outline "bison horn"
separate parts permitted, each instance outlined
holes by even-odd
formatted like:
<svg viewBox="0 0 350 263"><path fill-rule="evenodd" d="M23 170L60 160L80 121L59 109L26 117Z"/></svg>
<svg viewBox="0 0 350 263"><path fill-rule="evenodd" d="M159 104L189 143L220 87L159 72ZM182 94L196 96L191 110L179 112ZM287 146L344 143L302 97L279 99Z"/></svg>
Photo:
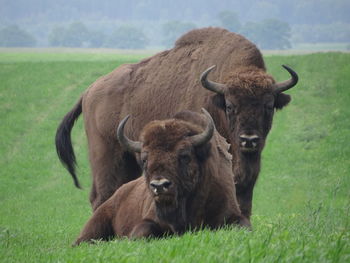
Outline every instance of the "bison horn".
<svg viewBox="0 0 350 263"><path fill-rule="evenodd" d="M202 86L207 89L216 93L223 95L226 88L227 87L223 84L222 84L207 80L207 76L216 66L215 64L207 69L201 74L200 79Z"/></svg>
<svg viewBox="0 0 350 263"><path fill-rule="evenodd" d="M290 73L291 77L292 78L286 81L277 83L274 85L275 89L275 94L278 94L291 88L296 85L298 81L298 77L297 73L287 66L286 65L281 65Z"/></svg>
<svg viewBox="0 0 350 263"><path fill-rule="evenodd" d="M208 121L207 127L205 129L202 133L195 135L191 136L190 139L193 146L199 146L204 144L208 142L212 137L214 132L214 128L215 128L214 122L210 114L203 108L202 107L202 112L205 114Z"/></svg>
<svg viewBox="0 0 350 263"><path fill-rule="evenodd" d="M118 126L117 131L117 137L119 141L119 143L123 146L128 150L132 152L141 152L141 146L142 146L141 142L131 140L124 135L124 127L126 123L130 116L131 115L128 115L122 120Z"/></svg>

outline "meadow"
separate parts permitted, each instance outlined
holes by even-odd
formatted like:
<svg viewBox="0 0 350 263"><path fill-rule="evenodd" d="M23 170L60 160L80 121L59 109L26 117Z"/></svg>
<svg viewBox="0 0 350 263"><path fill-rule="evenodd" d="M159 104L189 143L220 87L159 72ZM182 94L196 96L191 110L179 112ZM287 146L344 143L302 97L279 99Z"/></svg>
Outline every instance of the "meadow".
<svg viewBox="0 0 350 263"><path fill-rule="evenodd" d="M289 77L280 64L287 64L299 73L300 83L288 92L293 97L290 105L275 114L274 123L263 152L262 169L254 194L252 223L253 231L229 227L214 231L206 230L163 239L130 241L126 239L119 239L94 245L84 244L78 247L70 247L91 214L88 198L91 182L87 151L87 144L81 117L73 130L73 142L78 161L78 175L84 190L76 189L68 173L59 162L55 152L54 139L56 129L64 114L69 111L81 94L93 81L124 63L135 63L147 54L87 53L22 52L1 50L0 59L0 262L350 262L350 85L350 54L340 53L321 53L302 55L266 55L265 60L269 72L279 81Z"/></svg>

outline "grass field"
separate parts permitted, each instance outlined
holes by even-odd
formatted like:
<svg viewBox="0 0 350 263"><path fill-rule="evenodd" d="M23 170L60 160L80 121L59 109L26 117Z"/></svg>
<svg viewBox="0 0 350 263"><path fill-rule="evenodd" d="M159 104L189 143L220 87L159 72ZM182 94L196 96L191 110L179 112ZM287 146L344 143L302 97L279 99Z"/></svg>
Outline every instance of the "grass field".
<svg viewBox="0 0 350 263"><path fill-rule="evenodd" d="M165 239L146 241L116 240L95 245L84 245L74 248L70 246L91 214L88 195L91 182L87 154L86 140L81 118L73 131L73 139L79 165L79 177L84 187L83 192L74 188L71 178L58 161L54 146L54 137L57 126L64 115L73 105L85 89L100 76L109 72L121 64L139 61L146 54L113 54L0 52L0 114L1 118L0 143L0 262L350 262L350 119L350 54L332 53L286 56L266 56L267 69L278 80L289 78L280 64L288 64L300 74L300 83L288 93L294 97L290 105L275 115L274 124L263 154L263 166L254 194L252 223L254 228L252 232L231 228L214 231L203 231Z"/></svg>

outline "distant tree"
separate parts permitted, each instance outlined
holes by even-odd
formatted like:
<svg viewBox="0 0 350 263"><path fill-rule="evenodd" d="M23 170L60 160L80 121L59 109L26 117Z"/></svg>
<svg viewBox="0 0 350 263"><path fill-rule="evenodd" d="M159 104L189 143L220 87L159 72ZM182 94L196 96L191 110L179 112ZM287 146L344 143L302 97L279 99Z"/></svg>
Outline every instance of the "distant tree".
<svg viewBox="0 0 350 263"><path fill-rule="evenodd" d="M76 47L78 47L87 46L89 41L89 31L85 25L83 23L79 22L74 22L69 25L68 28L61 27L57 27L53 28L53 29L49 35L49 44L52 46Z"/></svg>
<svg viewBox="0 0 350 263"><path fill-rule="evenodd" d="M83 23L79 22L71 23L67 29L61 26L57 26L53 28L48 37L49 45L52 46L79 47L87 47L98 48L104 45L106 38L105 34L102 32L89 30Z"/></svg>
<svg viewBox="0 0 350 263"><path fill-rule="evenodd" d="M275 19L266 19L261 22L261 32L262 30L260 42L262 48L271 49L287 49L291 47L289 40L291 36L291 29L288 23Z"/></svg>
<svg viewBox="0 0 350 263"><path fill-rule="evenodd" d="M334 42L344 42L342 43L350 42L350 24L338 23L331 23L333 24L322 25L324 24L310 25L300 25L294 26L292 32L293 38L293 42L297 42L301 43L304 42L311 43Z"/></svg>
<svg viewBox="0 0 350 263"><path fill-rule="evenodd" d="M291 47L289 40L291 33L291 29L288 23L275 19L266 19L259 23L249 22L244 25L240 33L242 34L255 43L262 49L286 49Z"/></svg>
<svg viewBox="0 0 350 263"><path fill-rule="evenodd" d="M106 46L108 47L124 49L141 49L145 48L148 42L146 35L142 32L142 30L136 27L129 25L124 25L115 29L107 41Z"/></svg>
<svg viewBox="0 0 350 263"><path fill-rule="evenodd" d="M103 32L97 31L90 31L89 36L89 42L88 46L92 48L98 48L103 46L106 40L106 36Z"/></svg>
<svg viewBox="0 0 350 263"><path fill-rule="evenodd" d="M241 26L241 24L236 13L232 11L223 11L218 14L218 19L220 20L221 26L227 29L232 32L237 32L240 30Z"/></svg>
<svg viewBox="0 0 350 263"><path fill-rule="evenodd" d="M49 34L48 39L48 41L50 46L64 46L64 37L66 30L64 27L56 26L56 28L55 26Z"/></svg>
<svg viewBox="0 0 350 263"><path fill-rule="evenodd" d="M260 27L259 23L253 22L246 22L241 28L241 29L239 33L246 37L247 38L251 41L253 41L257 45L261 37L261 25Z"/></svg>
<svg viewBox="0 0 350 263"><path fill-rule="evenodd" d="M36 45L36 41L34 37L27 32L20 28L16 25L10 25L0 30L0 46L7 47L32 47Z"/></svg>
<svg viewBox="0 0 350 263"><path fill-rule="evenodd" d="M197 27L194 23L188 22L174 21L170 21L162 25L162 29L163 39L162 44L163 44L167 47L171 47L174 43L178 37L179 37L183 34Z"/></svg>
<svg viewBox="0 0 350 263"><path fill-rule="evenodd" d="M89 38L89 31L85 25L83 23L79 22L75 22L71 24L70 24L66 31L65 32L64 36L63 45L69 47L81 47L88 44Z"/></svg>

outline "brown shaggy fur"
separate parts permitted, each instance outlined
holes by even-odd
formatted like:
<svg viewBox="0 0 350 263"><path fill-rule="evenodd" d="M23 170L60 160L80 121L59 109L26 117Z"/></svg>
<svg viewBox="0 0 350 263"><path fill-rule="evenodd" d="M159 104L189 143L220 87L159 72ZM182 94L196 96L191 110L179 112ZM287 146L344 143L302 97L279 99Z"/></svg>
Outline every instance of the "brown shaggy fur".
<svg viewBox="0 0 350 263"><path fill-rule="evenodd" d="M246 89L254 93L255 91L259 92L261 88L264 91L269 90L275 82L272 76L268 74L263 70L254 66L250 66L248 67L243 67L239 68L226 77L224 81L225 84L230 87L239 87L243 89Z"/></svg>
<svg viewBox="0 0 350 263"><path fill-rule="evenodd" d="M191 31L180 38L172 49L159 53L136 64L122 65L109 74L100 78L89 87L72 111L67 114L58 129L56 137L56 148L61 160L68 168L72 175L76 179L74 168L74 153L69 139L71 130L78 115L77 109L82 108L88 143L93 182L90 200L94 210L114 193L121 185L130 181L141 175L141 171L133 154L120 147L116 139L116 130L118 122L128 114L134 116L126 128L126 136L135 140L146 123L156 119L166 119L183 110L199 111L203 107L207 109L214 119L217 130L232 146L230 150L233 156L233 170L237 179L237 195L243 214L250 217L253 188L260 170L260 157L266 137L272 125L273 109L280 109L290 101L289 95L281 93L277 96L273 94L273 78L266 73L262 55L255 45L243 37L220 28L205 28ZM222 96L203 88L199 80L200 74L211 65L217 65L216 70L210 73L209 80L228 84L228 88ZM242 152L239 143L239 136L243 133L252 134L259 133L260 139L259 146L254 153ZM227 112L229 104L232 104L233 111Z"/></svg>
<svg viewBox="0 0 350 263"><path fill-rule="evenodd" d="M190 229L194 230L204 227L214 229L227 224L235 224L250 227L249 221L242 216L236 198L234 181L230 156L225 139L216 132L208 143L195 148L188 139L193 135L201 133L204 122L200 115L192 112L184 112L177 115L176 119L154 121L146 125L141 134L142 150L141 155L148 155L144 158L143 173L141 177L122 186L105 202L97 209L82 231L75 243L76 245L85 241L90 242L97 239L105 240L115 236L119 237L126 236L130 238L153 237L160 237L171 234L181 234ZM155 194L150 185L151 180L164 178L173 182L165 194Z"/></svg>

